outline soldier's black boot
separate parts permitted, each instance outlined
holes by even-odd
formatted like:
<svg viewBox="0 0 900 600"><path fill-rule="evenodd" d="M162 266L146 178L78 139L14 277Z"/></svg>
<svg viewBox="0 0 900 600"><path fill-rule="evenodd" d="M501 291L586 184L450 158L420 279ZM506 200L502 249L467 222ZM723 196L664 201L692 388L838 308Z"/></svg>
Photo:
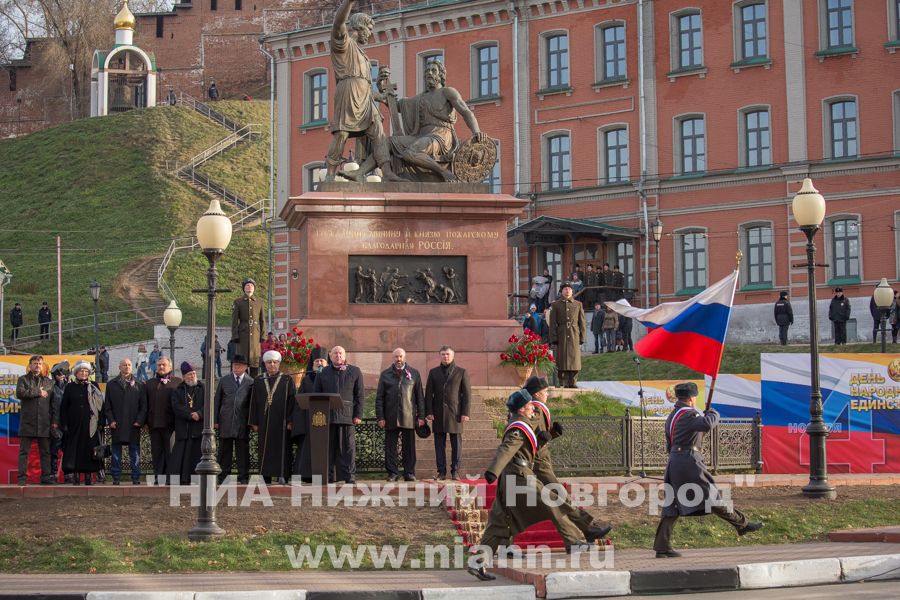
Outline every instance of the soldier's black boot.
<svg viewBox="0 0 900 600"><path fill-rule="evenodd" d="M656 551L656 558L677 558L682 556L682 554L672 549L664 551Z"/></svg>
<svg viewBox="0 0 900 600"><path fill-rule="evenodd" d="M487 572L484 563L480 560L474 560L469 562L467 572L482 581L491 581L496 579L496 576Z"/></svg>
<svg viewBox="0 0 900 600"><path fill-rule="evenodd" d="M584 532L587 542L593 542L605 538L609 534L613 527L611 526L606 526L604 527L590 527Z"/></svg>
<svg viewBox="0 0 900 600"><path fill-rule="evenodd" d="M760 530L763 526L763 523L759 522L750 522L745 526L737 529L737 534L740 536Z"/></svg>

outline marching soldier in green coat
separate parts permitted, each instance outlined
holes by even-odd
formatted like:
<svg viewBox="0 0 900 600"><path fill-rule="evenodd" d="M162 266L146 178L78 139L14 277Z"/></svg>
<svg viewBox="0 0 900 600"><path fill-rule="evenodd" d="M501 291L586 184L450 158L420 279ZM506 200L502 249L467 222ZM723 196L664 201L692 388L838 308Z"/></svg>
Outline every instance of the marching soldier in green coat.
<svg viewBox="0 0 900 600"><path fill-rule="evenodd" d="M550 434L544 431L539 438L528 422L534 417L535 406L528 391L518 390L511 395L507 401L509 411L518 417L506 429L493 461L486 471L484 476L488 483L498 482L494 504L502 507L503 517L495 518L499 511L492 510L480 544L482 550L486 547L493 554L502 545L507 544L510 538L525 530L531 525L548 519L553 522L566 544L567 551L586 551L591 548L579 528L557 507L546 504L541 496L543 485L535 476L533 469L535 456L539 446L550 439ZM469 561L468 572L482 580L493 580L494 576L486 572L484 557L474 556ZM513 486L528 491L515 493Z"/></svg>
<svg viewBox="0 0 900 600"><path fill-rule="evenodd" d="M255 281L251 278L247 278L242 282L243 296L234 300L232 312L232 329L231 342L235 345L233 354L243 356L248 360L250 376L255 377L259 374L260 364L260 347L264 322L263 302L254 297L255 287Z"/></svg>

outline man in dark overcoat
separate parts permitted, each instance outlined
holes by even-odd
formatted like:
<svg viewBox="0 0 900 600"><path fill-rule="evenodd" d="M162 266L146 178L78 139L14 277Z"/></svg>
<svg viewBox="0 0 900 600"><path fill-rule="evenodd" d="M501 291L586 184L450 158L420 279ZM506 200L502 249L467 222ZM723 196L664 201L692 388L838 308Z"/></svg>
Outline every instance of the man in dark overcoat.
<svg viewBox="0 0 900 600"><path fill-rule="evenodd" d="M259 373L260 357L260 348L265 320L263 309L263 302L254 296L255 288L255 281L251 278L247 278L242 282L243 296L234 300L232 310L232 324L231 341L234 345L234 353L242 355L248 360L250 375L255 378Z"/></svg>
<svg viewBox="0 0 900 600"><path fill-rule="evenodd" d="M171 404L171 394L182 381L173 375L173 367L170 357L163 356L158 359L156 376L145 383L145 389L147 412L147 420L144 429L150 433L151 453L156 484L163 484L169 471L167 464L174 444L174 417Z"/></svg>
<svg viewBox="0 0 900 600"><path fill-rule="evenodd" d="M398 443L402 438L403 458L403 477L405 481L415 481L415 428L425 424L425 406L421 378L419 372L407 364L405 349L398 348L393 351L393 364L381 373L377 387L375 401L377 424L385 430L385 464L389 482L397 481L400 476L397 463Z"/></svg>
<svg viewBox="0 0 900 600"><path fill-rule="evenodd" d="M788 329L794 322L792 307L788 297L788 291L781 291L779 299L774 306L774 319L779 328L779 341L782 346L787 345L788 337Z"/></svg>
<svg viewBox="0 0 900 600"><path fill-rule="evenodd" d="M38 321L40 325L40 339L44 340L49 339L49 326L52 320L52 314L47 301L43 301L41 307L38 312Z"/></svg>
<svg viewBox="0 0 900 600"><path fill-rule="evenodd" d="M181 365L182 380L171 394L171 402L174 419L175 445L172 450L169 473L173 480L180 481L180 485L189 485L196 468L201 459L201 448L203 425L203 415L205 391L204 383L198 380L196 369L190 361L184 361Z"/></svg>
<svg viewBox="0 0 900 600"><path fill-rule="evenodd" d="M581 303L574 299L571 285L567 282L562 285L560 290L561 298L552 304L549 319L549 343L555 347L554 358L562 387L575 388L577 375L581 368L581 352L580 347L584 343L586 331L586 319Z"/></svg>
<svg viewBox="0 0 900 600"><path fill-rule="evenodd" d="M62 447L62 432L58 427L60 415L60 409L64 390L68 382L70 371L70 363L65 360L53 365L51 369L50 374L54 381L51 396L51 430L50 449L51 473L54 481L57 481L57 474L59 470L59 458ZM70 477L66 476L66 481L69 482Z"/></svg>
<svg viewBox="0 0 900 600"><path fill-rule="evenodd" d="M124 357L119 364L119 373L107 384L104 411L111 435L111 449L112 453L111 470L114 485L119 485L121 478L122 446L128 447L130 461L132 485L140 485L140 438L141 428L146 420L147 409L146 404L145 383L136 379L133 374L133 366L130 359Z"/></svg>
<svg viewBox="0 0 900 600"><path fill-rule="evenodd" d="M41 468L41 484L55 483L51 472L50 443L52 418L51 405L51 395L53 387L53 381L43 374L44 363L42 355L34 355L29 358L28 372L18 378L16 389L16 398L20 400L19 427L18 485L27 485L27 468L28 458L33 442L38 444Z"/></svg>
<svg viewBox="0 0 900 600"><path fill-rule="evenodd" d="M847 324L851 315L851 306L849 300L845 296L842 287L837 287L829 306L829 320L832 321L834 329L834 341L835 345L845 345L847 341Z"/></svg>
<svg viewBox="0 0 900 600"><path fill-rule="evenodd" d="M329 480L342 480L348 483L355 483L355 426L362 422L365 397L363 375L359 368L347 363L345 348L336 345L329 352L331 364L318 374L315 380L314 391L318 393L336 393L342 396L343 406L342 410L331 410L329 461Z"/></svg>
<svg viewBox="0 0 900 600"><path fill-rule="evenodd" d="M263 355L266 373L255 379L249 410L249 423L253 431L258 432L258 455L261 474L266 484L271 483L274 477L280 483L284 483L289 479L291 466L286 459L287 452L290 442L290 431L293 425L293 412L296 407L296 389L291 377L280 372L281 355L278 351L270 350Z"/></svg>
<svg viewBox="0 0 900 600"><path fill-rule="evenodd" d="M231 363L231 374L220 379L216 390L214 403L215 413L215 428L219 431L218 461L221 467L219 481L220 485L231 471L235 453L238 471L237 484L245 484L249 483L249 408L254 382L253 378L247 373L248 367L247 359L243 355L235 354Z"/></svg>
<svg viewBox="0 0 900 600"><path fill-rule="evenodd" d="M762 523L752 522L741 512L725 505L710 473L704 463L701 450L704 436L718 425L720 416L711 406L704 414L694 408L698 391L697 385L691 381L675 385L676 402L666 422L665 433L667 450L669 457L664 478L666 486L671 488L671 494L667 489L666 500L657 529L654 547L657 558L680 557L679 553L672 548L671 537L678 516L700 516L711 513L721 518L734 527L739 537L762 528ZM699 495L691 489L701 491Z"/></svg>
<svg viewBox="0 0 900 600"><path fill-rule="evenodd" d="M450 473L453 480L458 480L462 448L463 424L469 420L471 396L471 388L467 371L455 363L455 351L449 346L443 346L440 350L440 365L430 370L426 383L425 400L426 419L431 423L434 439L435 454L437 471L437 479L444 479L447 473L446 456L446 447L448 434L450 439L451 451Z"/></svg>

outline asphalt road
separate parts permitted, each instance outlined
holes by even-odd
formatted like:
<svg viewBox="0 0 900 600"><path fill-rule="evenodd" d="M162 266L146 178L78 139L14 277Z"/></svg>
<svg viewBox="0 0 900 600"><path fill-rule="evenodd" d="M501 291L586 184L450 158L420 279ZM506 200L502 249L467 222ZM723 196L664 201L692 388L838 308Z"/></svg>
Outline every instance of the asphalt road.
<svg viewBox="0 0 900 600"><path fill-rule="evenodd" d="M640 596L628 596L629 599L644 598L658 600L694 599L703 600L824 600L832 599L849 600L876 600L900 598L900 581L884 581L807 587L733 591L729 592L697 593L691 594Z"/></svg>

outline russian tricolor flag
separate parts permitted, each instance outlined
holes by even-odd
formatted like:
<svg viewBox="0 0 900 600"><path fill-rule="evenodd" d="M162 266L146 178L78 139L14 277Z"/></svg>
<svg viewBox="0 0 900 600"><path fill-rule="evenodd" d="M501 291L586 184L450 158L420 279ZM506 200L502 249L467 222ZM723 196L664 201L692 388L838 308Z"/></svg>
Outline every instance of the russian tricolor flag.
<svg viewBox="0 0 900 600"><path fill-rule="evenodd" d="M687 301L664 303L649 309L632 308L626 301L606 302L606 306L625 316L638 320L648 328L648 334L634 345L636 352L643 357L675 362L715 378L718 372L732 307L738 272L734 272L695 296Z"/></svg>

